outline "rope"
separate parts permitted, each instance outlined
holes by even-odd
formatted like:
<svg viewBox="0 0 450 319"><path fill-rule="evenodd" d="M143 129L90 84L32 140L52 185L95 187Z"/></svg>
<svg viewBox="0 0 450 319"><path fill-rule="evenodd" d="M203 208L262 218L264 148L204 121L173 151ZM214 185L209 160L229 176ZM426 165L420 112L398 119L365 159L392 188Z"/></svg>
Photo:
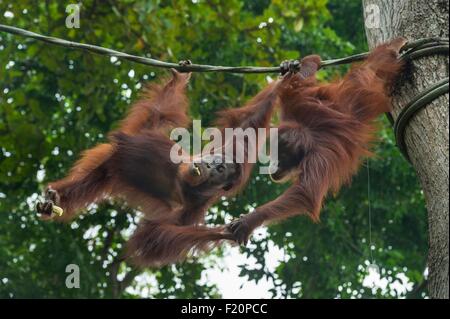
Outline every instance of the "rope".
<svg viewBox="0 0 450 319"><path fill-rule="evenodd" d="M397 145L402 153L409 162L410 159L407 151L406 144L404 138L405 133L405 129L408 124L410 120L417 112L442 95L449 92L449 79L448 77L431 86L426 89L418 94L403 108L394 124L394 131Z"/></svg>
<svg viewBox="0 0 450 319"><path fill-rule="evenodd" d="M35 39L41 41L52 44L86 51L101 55L112 56L137 63L163 68L173 68L181 72L219 72L242 73L280 73L282 70L281 66L269 67L241 66L242 67L206 65L198 64L174 63L160 61L160 60L133 55L115 50L89 44L85 44L54 37L47 36L16 27L0 24L0 31ZM325 67L341 65L363 60L370 54L366 52L342 58L326 60L322 61L321 67ZM431 43L445 43L445 39L433 38L427 38L409 42L405 45L405 49L414 50L414 48L423 46ZM433 46L428 54L436 53L437 47ZM448 51L448 38L446 41Z"/></svg>
<svg viewBox="0 0 450 319"><path fill-rule="evenodd" d="M19 28L11 26L0 24L0 31L31 38L48 43L71 48L78 49L102 55L111 56L137 63L163 68L173 68L181 72L220 72L243 73L278 73L283 72L283 62L280 66L272 67L266 67L244 66L240 67L207 65L187 63L182 62L178 63L172 63L144 57L132 55L122 52L94 45L80 43L43 35ZM396 121L394 122L391 114L387 114L388 118L393 125L397 144L406 159L409 159L404 139L405 129L411 118L415 113L441 95L449 91L449 86L448 77L425 90L416 96L403 108ZM449 38L429 37L408 42L402 49L400 59L411 60L435 54L449 54ZM321 61L321 68L326 67L340 65L363 60L370 54L366 52L342 58Z"/></svg>
<svg viewBox="0 0 450 319"><path fill-rule="evenodd" d="M160 61L155 59L131 55L126 53L98 46L70 41L59 38L46 36L19 28L0 24L0 31L31 38L48 43L60 46L83 50L97 54L116 57L122 59L146 65L163 68L173 68L182 72L222 72L245 73L274 73L279 72L280 67L230 67L224 66L202 65L197 64L183 65Z"/></svg>
<svg viewBox="0 0 450 319"><path fill-rule="evenodd" d="M395 121L393 119L392 115L388 113L387 116L394 128L394 132L397 146L408 161L410 160L404 138L405 134L405 130L410 120L418 111L426 106L434 100L445 93L449 92L449 79L447 78L432 85L418 94L403 108ZM422 39L412 42L406 44L403 52L400 58L407 60L412 60L436 54L449 54L449 42L448 38L440 38L433 37Z"/></svg>
<svg viewBox="0 0 450 319"><path fill-rule="evenodd" d="M367 158L367 167L366 165L367 171L367 190L368 210L368 214L369 234L369 246L370 260L371 264L374 264L373 253L372 248L373 244L372 237L372 218L371 205L371 201L370 174L370 160L371 159Z"/></svg>

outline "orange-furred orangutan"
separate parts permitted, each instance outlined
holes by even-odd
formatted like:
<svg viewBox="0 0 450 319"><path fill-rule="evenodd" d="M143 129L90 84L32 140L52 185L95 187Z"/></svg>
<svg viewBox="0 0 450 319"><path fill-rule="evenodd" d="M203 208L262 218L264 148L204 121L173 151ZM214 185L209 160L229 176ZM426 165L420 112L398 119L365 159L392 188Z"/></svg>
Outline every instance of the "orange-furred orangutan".
<svg viewBox="0 0 450 319"><path fill-rule="evenodd" d="M338 81L328 84L319 84L314 76L321 63L321 58L316 55L307 56L300 61L299 73L289 72L277 88L281 106L281 122L279 126L278 163L275 171L271 176L273 180L279 182L291 180L293 185L276 199L257 208L252 212L231 223L228 228L233 234L233 238L240 243L246 243L253 230L263 224L301 214L307 214L315 221L319 221L319 215L325 195L330 192L336 193L342 185L348 182L358 169L363 158L370 155L369 147L374 138L375 127L374 120L377 116L391 110L389 95L389 89L403 68L403 62L399 57L399 52L406 42L405 38L396 38L390 42L379 46L372 51L364 63L353 67L345 77Z"/></svg>
<svg viewBox="0 0 450 319"><path fill-rule="evenodd" d="M170 131L177 127L185 127L191 122L187 114L188 105L185 90L190 75L172 70L173 77L163 85L151 85L141 100L133 105L129 114L122 122L119 129L109 134L109 143L99 145L85 152L81 159L74 165L67 177L48 184L45 195L45 202L37 204L37 210L44 219L71 220L88 205L110 197L124 199L129 205L142 211L144 215L136 230L128 242L127 256L137 265L146 266L158 266L182 260L190 250L205 250L225 239L230 239L231 235L222 227L212 228L204 226L204 217L207 209L220 197L234 192L242 186L248 178L253 164L248 161L227 163L220 155L212 155L202 156L200 162L194 162L189 154L184 155L190 158L190 163L174 163L170 157L170 152L175 143L169 137ZM277 96L275 92L276 82L272 82L242 108L231 109L221 112L220 122L223 127L242 128L268 128L269 123ZM257 143L245 143L245 153L256 152ZM54 215L55 207L62 207L63 213L61 217Z"/></svg>

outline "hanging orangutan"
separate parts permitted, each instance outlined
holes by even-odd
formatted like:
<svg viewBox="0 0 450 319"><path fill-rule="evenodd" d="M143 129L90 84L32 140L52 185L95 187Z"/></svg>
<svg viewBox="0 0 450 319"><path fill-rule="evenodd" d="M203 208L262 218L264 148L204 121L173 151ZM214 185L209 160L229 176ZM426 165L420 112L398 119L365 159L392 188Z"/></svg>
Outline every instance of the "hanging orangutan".
<svg viewBox="0 0 450 319"><path fill-rule="evenodd" d="M70 221L91 203L96 203L108 198L117 198L125 200L129 205L145 213L136 230L128 242L127 256L136 264L144 266L164 265L184 258L190 250L205 250L225 239L230 239L231 235L225 231L224 227L210 228L203 225L206 210L222 196L231 194L244 185L248 178L253 164L246 160L242 164L232 160L227 162L218 154L202 156L199 162L193 160L202 154L193 155L183 154L191 160L175 164L170 157L170 152L175 143L169 137L170 131L177 127L186 127L190 121L187 114L188 106L185 90L190 74L182 73L172 70L173 77L163 85L150 85L141 99L133 105L130 112L117 130L109 134L109 143L101 144L84 152L83 156L73 167L65 178L48 184L45 194L45 202L37 204L37 210L43 218ZM243 107L221 112L221 128L268 128L276 98L275 83L270 84ZM245 143L244 153L256 152L257 143Z"/></svg>
<svg viewBox="0 0 450 319"><path fill-rule="evenodd" d="M271 177L275 182L292 181L292 185L280 197L257 208L252 212L232 222L228 227L234 238L239 244L245 244L253 230L263 224L301 214L306 214L315 221L319 221L319 215L324 199L329 192L336 193L344 183L348 183L359 167L363 158L370 155L369 147L374 138L375 127L374 120L377 116L391 110L389 95L391 86L401 71L404 64L399 57L399 52L406 42L405 38L396 38L390 42L376 47L362 65L354 66L346 76L340 80L329 84L321 84L317 82L315 75L321 64L321 58L315 54L301 59L299 72L289 72L277 88L281 110L281 122L279 126L278 163Z"/></svg>

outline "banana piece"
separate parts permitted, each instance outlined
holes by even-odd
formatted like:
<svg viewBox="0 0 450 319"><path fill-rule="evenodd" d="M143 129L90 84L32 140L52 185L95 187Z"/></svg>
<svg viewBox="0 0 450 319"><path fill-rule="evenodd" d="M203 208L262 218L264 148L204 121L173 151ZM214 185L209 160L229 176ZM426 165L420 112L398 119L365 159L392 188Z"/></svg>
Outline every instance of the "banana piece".
<svg viewBox="0 0 450 319"><path fill-rule="evenodd" d="M52 207L52 212L60 217L62 216L64 212L62 208L58 206L54 205Z"/></svg>

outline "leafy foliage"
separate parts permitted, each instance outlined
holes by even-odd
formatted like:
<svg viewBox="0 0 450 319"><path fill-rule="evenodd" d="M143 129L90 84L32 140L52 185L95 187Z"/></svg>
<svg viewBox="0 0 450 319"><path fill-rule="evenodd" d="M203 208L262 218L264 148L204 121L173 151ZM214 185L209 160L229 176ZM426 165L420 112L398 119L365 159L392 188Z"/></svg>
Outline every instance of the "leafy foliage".
<svg viewBox="0 0 450 319"><path fill-rule="evenodd" d="M0 37L0 216L0 298L36 297L139 297L142 291L135 279L143 273L126 265L120 258L125 241L135 227L135 217L130 210L114 202L91 206L88 213L69 225L38 222L34 212L34 203L46 182L63 177L81 151L105 140L105 135L123 116L144 82L158 80L167 73L162 70L59 47L3 33ZM70 40L89 43L168 61L188 59L201 64L273 66L286 59L319 52L324 59L344 56L365 50L360 4L355 1L298 0L294 1L206 0L164 0L82 1L81 29L68 29L65 25L65 2L24 0L11 3L0 2L0 16L3 23ZM333 298L366 297L397 297L395 289L373 291L361 285L366 273L365 262L370 259L367 187L367 172L364 167L351 185L326 202L321 224L313 224L301 216L268 228L268 238L254 241L243 253L254 256L261 267L254 269L243 265L241 275L257 281L265 277L274 279L273 297ZM426 218L423 196L413 171L395 147L391 130L386 122L381 121L380 143L376 147L377 157L370 161L373 256L390 282L396 281L396 274L405 273L419 289L423 280L426 252ZM202 119L204 128L213 122L215 110L241 105L264 85L267 75L247 75L203 73L194 75L189 91L193 118ZM152 279L148 285L151 297L167 298L219 297L220 293L214 285L199 284L203 273L211 263L220 263L222 250L217 250L210 258L192 259L175 266L147 270L144 275ZM286 186L274 185L265 176L254 176L248 188L236 197L218 204L209 217L210 223L224 223L224 211L235 216L278 196ZM273 274L266 270L264 255L268 250L268 239L287 253ZM78 264L82 270L81 289L67 289L64 284L66 264ZM320 77L330 80L345 68L321 70ZM417 289L414 296L422 296Z"/></svg>

